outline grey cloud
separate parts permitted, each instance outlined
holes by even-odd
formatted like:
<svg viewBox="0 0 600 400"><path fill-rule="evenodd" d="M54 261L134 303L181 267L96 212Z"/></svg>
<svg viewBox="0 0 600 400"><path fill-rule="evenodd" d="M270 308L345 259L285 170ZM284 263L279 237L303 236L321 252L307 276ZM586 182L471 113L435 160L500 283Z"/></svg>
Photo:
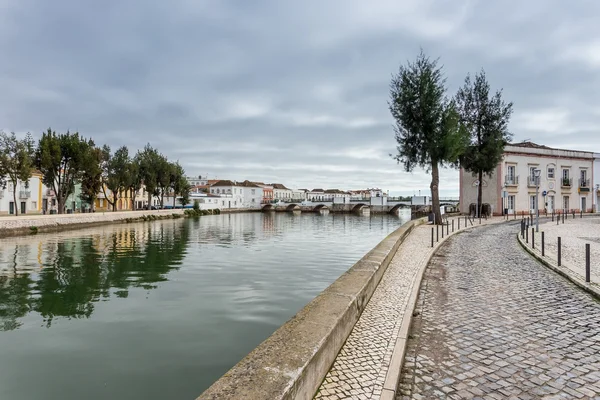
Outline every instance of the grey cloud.
<svg viewBox="0 0 600 400"><path fill-rule="evenodd" d="M358 187L379 186L398 194L429 189L429 179L421 170L409 175L387 155L395 151L391 118L387 109L388 81L400 64L413 59L421 46L433 57L441 56L451 94L459 87L466 74L485 69L493 89L504 88L505 98L516 104L511 128L517 140L528 139L554 146L600 150L600 138L595 129L600 123L600 113L596 101L600 80L596 20L600 4L590 0L571 4L558 0L486 2L473 0L457 4L440 0L366 3L360 0L319 2L227 1L197 1L147 2L142 0L93 2L70 0L5 0L0 18L0 88L0 129L38 134L49 125L58 130L75 129L113 147L127 144L134 151L150 142L172 159L179 159L189 173L231 178L284 182L292 186ZM446 169L442 174L442 193L457 196L458 174Z"/></svg>

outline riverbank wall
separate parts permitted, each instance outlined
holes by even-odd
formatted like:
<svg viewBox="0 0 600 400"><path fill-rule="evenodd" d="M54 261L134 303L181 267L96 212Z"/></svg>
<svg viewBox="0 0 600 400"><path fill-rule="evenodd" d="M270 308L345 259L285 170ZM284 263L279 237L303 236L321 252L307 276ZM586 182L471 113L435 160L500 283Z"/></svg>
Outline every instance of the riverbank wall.
<svg viewBox="0 0 600 400"><path fill-rule="evenodd" d="M0 237L5 237L66 230L84 228L107 224L159 219L178 218L183 217L185 210L177 209L171 210L152 210L109 212L104 212L73 214L33 215L25 215L13 217L0 217Z"/></svg>
<svg viewBox="0 0 600 400"><path fill-rule="evenodd" d="M418 219L406 223L388 236L327 288L199 396L197 400L220 399L312 399L366 306L400 245L415 227L424 223L426 219Z"/></svg>

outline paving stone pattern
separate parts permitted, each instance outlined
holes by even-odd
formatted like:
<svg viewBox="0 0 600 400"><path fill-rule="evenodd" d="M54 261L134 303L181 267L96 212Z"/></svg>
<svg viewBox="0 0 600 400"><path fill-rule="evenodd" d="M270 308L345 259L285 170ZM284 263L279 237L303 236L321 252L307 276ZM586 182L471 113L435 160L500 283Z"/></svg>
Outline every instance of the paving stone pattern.
<svg viewBox="0 0 600 400"><path fill-rule="evenodd" d="M422 284L403 369L397 392L397 400L404 399L600 399L600 302L537 262L520 248L515 239L515 225L494 225L453 237L436 254L426 272Z"/></svg>
<svg viewBox="0 0 600 400"><path fill-rule="evenodd" d="M314 399L321 400L360 399L378 399L381 394L404 313L417 272L427 261L432 251L431 244L431 225L421 225L411 232L399 248L371 299L340 352ZM481 221L485 224L499 222L500 219ZM464 230L464 219L461 219L462 226ZM439 243L443 240L440 232ZM454 227L458 229L458 221Z"/></svg>

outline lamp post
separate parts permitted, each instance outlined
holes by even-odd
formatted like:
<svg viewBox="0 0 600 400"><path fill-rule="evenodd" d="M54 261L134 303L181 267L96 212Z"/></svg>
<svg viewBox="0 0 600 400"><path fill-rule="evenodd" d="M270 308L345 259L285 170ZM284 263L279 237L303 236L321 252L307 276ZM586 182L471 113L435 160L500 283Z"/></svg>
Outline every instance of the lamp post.
<svg viewBox="0 0 600 400"><path fill-rule="evenodd" d="M480 184L480 181L476 179L475 184L477 192L477 196L476 213L476 218L478 218L480 217L479 212L480 214L479 197L479 190L478 188Z"/></svg>
<svg viewBox="0 0 600 400"><path fill-rule="evenodd" d="M535 203L536 223L536 232L539 232L539 189L541 170L539 169L535 169L534 172L535 181L536 185L536 199Z"/></svg>

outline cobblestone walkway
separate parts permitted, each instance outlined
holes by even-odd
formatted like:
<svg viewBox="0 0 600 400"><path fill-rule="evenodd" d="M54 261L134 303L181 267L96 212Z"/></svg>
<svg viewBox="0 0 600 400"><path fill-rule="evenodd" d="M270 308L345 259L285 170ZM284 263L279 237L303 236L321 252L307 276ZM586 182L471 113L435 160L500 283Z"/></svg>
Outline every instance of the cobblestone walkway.
<svg viewBox="0 0 600 400"><path fill-rule="evenodd" d="M515 239L516 227L503 225L485 227L451 238L434 257L424 277L412 329L396 399L424 399L437 398L462 399L600 399L600 303L533 259L520 248Z"/></svg>
<svg viewBox="0 0 600 400"><path fill-rule="evenodd" d="M432 251L431 244L431 225L423 225L414 229L401 245L391 262L375 292L340 352L314 399L321 400L360 399L379 399L383 391L383 387L402 320L417 272L427 261ZM501 221L498 219L481 222L487 224ZM458 221L455 221L455 228L458 228ZM443 240L440 232L439 241Z"/></svg>

